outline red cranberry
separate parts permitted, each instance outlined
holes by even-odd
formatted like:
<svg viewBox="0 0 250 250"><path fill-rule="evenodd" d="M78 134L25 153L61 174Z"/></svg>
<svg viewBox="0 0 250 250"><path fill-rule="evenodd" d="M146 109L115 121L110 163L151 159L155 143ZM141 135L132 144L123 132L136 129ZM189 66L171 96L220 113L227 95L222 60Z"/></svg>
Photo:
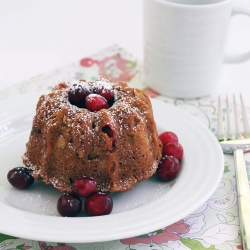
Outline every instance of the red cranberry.
<svg viewBox="0 0 250 250"><path fill-rule="evenodd" d="M178 159L172 156L163 156L161 160L159 165L157 169L157 174L159 178L163 181L169 181L175 178L177 174L179 171L179 163Z"/></svg>
<svg viewBox="0 0 250 250"><path fill-rule="evenodd" d="M68 97L71 104L75 105L81 108L84 107L85 100L86 96L88 96L90 94L90 90L88 86L81 82L73 84L73 86L69 89L68 93Z"/></svg>
<svg viewBox="0 0 250 250"><path fill-rule="evenodd" d="M111 197L107 194L103 192L98 192L94 193L86 198L85 205L85 209L88 214L94 216L106 215L111 213L113 206L113 202Z"/></svg>
<svg viewBox="0 0 250 250"><path fill-rule="evenodd" d="M77 178L72 185L72 191L76 194L81 197L87 197L93 193L97 190L97 186L96 182L93 178L87 177L79 177L81 178Z"/></svg>
<svg viewBox="0 0 250 250"><path fill-rule="evenodd" d="M170 131L166 131L159 135L159 139L160 139L163 145L164 145L170 142L178 142L178 138L176 134Z"/></svg>
<svg viewBox="0 0 250 250"><path fill-rule="evenodd" d="M114 97L114 92L112 88L112 86L109 82L97 81L93 84L93 93L99 94L100 95L106 99L108 101L112 100Z"/></svg>
<svg viewBox="0 0 250 250"><path fill-rule="evenodd" d="M34 182L34 178L30 175L31 171L24 167L18 167L14 168L8 172L7 177L8 180L13 187L20 189L25 189L32 185Z"/></svg>
<svg viewBox="0 0 250 250"><path fill-rule="evenodd" d="M92 112L101 110L102 109L108 109L109 107L109 106L106 99L103 97L97 94L91 94L87 96L85 100L85 105L88 110L92 111Z"/></svg>
<svg viewBox="0 0 250 250"><path fill-rule="evenodd" d="M80 198L77 195L69 193L65 193L67 194L63 194L59 199L57 203L57 210L60 215L64 217L73 217L80 213L82 209L82 202Z"/></svg>
<svg viewBox="0 0 250 250"><path fill-rule="evenodd" d="M167 155L172 156L176 158L177 158L180 162L183 156L183 148L180 143L176 142L170 142L170 143L163 145L163 147L162 151L163 155Z"/></svg>
<svg viewBox="0 0 250 250"><path fill-rule="evenodd" d="M107 101L111 101L114 97L114 94L112 90L102 89L99 93L100 95L104 97Z"/></svg>

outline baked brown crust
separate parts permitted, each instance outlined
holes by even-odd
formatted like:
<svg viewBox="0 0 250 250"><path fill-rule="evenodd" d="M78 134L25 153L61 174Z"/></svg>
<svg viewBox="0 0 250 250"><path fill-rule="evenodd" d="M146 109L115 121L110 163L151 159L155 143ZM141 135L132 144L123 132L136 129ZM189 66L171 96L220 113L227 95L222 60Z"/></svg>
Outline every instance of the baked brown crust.
<svg viewBox="0 0 250 250"><path fill-rule="evenodd" d="M61 83L54 88L48 95L42 95L38 101L29 140L26 145L26 151L23 157L23 161L26 166L33 170L32 174L35 179L41 178L46 184L51 184L56 188L63 192L71 192L71 184L76 178L85 176L94 178L98 184L98 188L103 191L113 192L118 191L126 191L132 189L135 184L152 176L155 172L161 157L161 153L162 145L158 137L154 120L151 103L149 99L141 90L128 87L126 83L118 82L120 83L110 83L114 92L115 100L112 106L108 109L103 109L96 112L92 112L84 108L79 108L68 101L68 91L73 83ZM89 86L95 83L89 82ZM113 133L107 133L107 129Z"/></svg>

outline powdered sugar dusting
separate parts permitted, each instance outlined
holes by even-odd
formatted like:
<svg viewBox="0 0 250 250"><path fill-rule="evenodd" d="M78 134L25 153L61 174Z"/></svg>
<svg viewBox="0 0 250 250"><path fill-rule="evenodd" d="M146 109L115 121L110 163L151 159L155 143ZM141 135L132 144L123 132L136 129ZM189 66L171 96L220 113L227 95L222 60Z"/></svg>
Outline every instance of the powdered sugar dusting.
<svg viewBox="0 0 250 250"><path fill-rule="evenodd" d="M56 86L49 95L42 95L37 105L37 114L32 125L37 129L30 133L34 142L42 137L43 141L39 149L42 153L41 159L35 164L31 156L26 153L23 159L26 165L35 171L34 173L41 176L46 183L51 183L56 187L62 191L70 191L70 183L69 179L75 178L92 168L96 178L106 178L104 183L100 183L100 186L107 190L114 187L122 187L122 190L130 189L141 178L137 172L141 167L146 168L142 171L145 176L150 176L156 168L157 162L150 166L150 161L154 162L157 157L153 154L160 154L159 145L158 141L153 141L151 133L155 133L154 136L156 138L156 128L152 128L147 125L149 120L151 127L152 113L147 111L150 106L149 98L148 100L141 91L130 88L125 83L119 83L115 84L104 78L101 78L94 82L84 82L62 83ZM84 108L80 108L70 103L68 95L69 90L74 88L77 84L83 84L90 89L105 89L114 92L114 99L110 108L92 112ZM135 172L129 173L132 177L127 177L129 167ZM138 139L142 141L139 145L134 145ZM148 139L147 146L143 145L143 141ZM151 146L157 149L152 150L146 148ZM112 174L108 173L109 169L114 169ZM79 170L79 166L82 166L82 170ZM56 168L59 163L60 169ZM96 96L93 92L91 95ZM144 153L145 150L150 152ZM59 176L57 172L61 172Z"/></svg>
<svg viewBox="0 0 250 250"><path fill-rule="evenodd" d="M105 78L100 78L94 82L92 86L92 88L98 89L99 90L104 89L108 90L112 90L112 84L111 84L109 79Z"/></svg>

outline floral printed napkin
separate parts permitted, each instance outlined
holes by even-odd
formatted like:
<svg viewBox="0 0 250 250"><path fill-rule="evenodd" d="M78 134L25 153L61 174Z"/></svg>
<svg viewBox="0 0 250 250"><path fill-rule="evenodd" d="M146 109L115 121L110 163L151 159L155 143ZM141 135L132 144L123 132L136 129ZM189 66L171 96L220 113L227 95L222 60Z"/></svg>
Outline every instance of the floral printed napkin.
<svg viewBox="0 0 250 250"><path fill-rule="evenodd" d="M102 249L107 250L174 250L203 250L207 249L230 250L242 249L241 244L239 225L236 185L234 165L232 156L225 155L225 160L224 173L220 185L211 198L198 209L187 217L171 225L146 234L125 239L99 243L77 244L71 244L37 241L18 238L11 236L0 234L0 250L14 250L18 249L23 250L27 249L38 250L98 250ZM143 82L143 78L139 63L133 56L123 49L118 46L113 46L88 57L85 57L78 61L56 70L38 76L0 91L0 100L16 95L35 92L44 93L48 92L56 84L62 81L69 81L83 79L90 80L94 80L99 76L107 77L114 81L127 81L131 87L143 89L151 98L155 98L176 106L194 116L207 126L214 133L216 133L217 119L217 98L213 97L199 98L190 100L168 98L148 88ZM248 173L250 176L250 161L246 155L246 161ZM247 108L248 116L250 116L250 109Z"/></svg>

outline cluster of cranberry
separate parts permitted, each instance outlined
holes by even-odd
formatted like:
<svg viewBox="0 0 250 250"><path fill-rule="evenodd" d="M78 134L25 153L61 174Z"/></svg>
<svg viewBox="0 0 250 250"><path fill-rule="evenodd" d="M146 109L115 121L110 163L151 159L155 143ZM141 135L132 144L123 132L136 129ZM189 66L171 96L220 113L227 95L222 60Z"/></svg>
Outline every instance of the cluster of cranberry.
<svg viewBox="0 0 250 250"><path fill-rule="evenodd" d="M89 215L94 216L106 215L111 213L113 206L113 202L111 196L108 194L97 190L97 185L96 181L92 178L88 177L80 177L75 180L72 184L72 193L66 193L61 196L58 201L57 206L57 210L60 215L66 217L74 217L82 211L82 201L80 197L86 198L85 201L85 207L84 205L85 210Z"/></svg>
<svg viewBox="0 0 250 250"><path fill-rule="evenodd" d="M74 217L82 211L82 201L80 197L86 198L84 206L85 210L88 214L93 216L106 215L111 213L113 206L113 202L111 196L108 194L103 192L97 191L97 185L94 179L87 177L80 177L75 180L72 184L72 193L66 193L62 195L59 199L57 203L57 210L60 215L66 217ZM24 167L16 167L9 171L7 175L8 180L12 186L18 189L25 189L31 186L34 182L34 178L30 175L32 171Z"/></svg>
<svg viewBox="0 0 250 250"><path fill-rule="evenodd" d="M183 156L183 149L182 145L178 142L178 138L176 134L170 131L167 131L160 134L159 138L161 141L163 145L162 152L162 158L157 169L157 174L159 178L163 181L169 181L175 178L179 171L180 167L180 161L182 160Z"/></svg>
<svg viewBox="0 0 250 250"><path fill-rule="evenodd" d="M87 82L81 81L73 84L73 85L68 91L68 98L70 103L80 108L85 108L93 112L98 111L102 109L108 109L113 104L114 100L114 90L113 92L112 86L109 82L103 81L99 80L101 81L96 81L91 87Z"/></svg>

